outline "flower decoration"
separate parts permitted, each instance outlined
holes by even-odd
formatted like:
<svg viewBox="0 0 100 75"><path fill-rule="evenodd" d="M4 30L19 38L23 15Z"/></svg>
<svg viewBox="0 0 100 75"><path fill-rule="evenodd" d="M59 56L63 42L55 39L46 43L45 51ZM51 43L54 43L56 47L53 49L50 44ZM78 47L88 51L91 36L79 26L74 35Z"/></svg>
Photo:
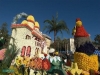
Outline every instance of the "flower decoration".
<svg viewBox="0 0 100 75"><path fill-rule="evenodd" d="M50 63L48 59L46 58L42 60L42 69L45 70L49 70L50 68Z"/></svg>
<svg viewBox="0 0 100 75"><path fill-rule="evenodd" d="M59 55L59 52L55 52L55 55Z"/></svg>
<svg viewBox="0 0 100 75"><path fill-rule="evenodd" d="M94 53L95 54L99 56L100 56L100 51L99 50L95 50Z"/></svg>
<svg viewBox="0 0 100 75"><path fill-rule="evenodd" d="M48 56L46 55L48 54L44 54L44 57Z"/></svg>
<svg viewBox="0 0 100 75"><path fill-rule="evenodd" d="M22 63L23 58L19 56L18 55L15 59L15 64L18 66L20 66Z"/></svg>
<svg viewBox="0 0 100 75"><path fill-rule="evenodd" d="M79 75L82 73L82 69L79 69L77 63L73 63L72 61L71 65L71 69L70 67L68 71L69 72L73 75L76 75L76 73Z"/></svg>
<svg viewBox="0 0 100 75"><path fill-rule="evenodd" d="M24 67L29 67L30 57L26 56L27 57L23 57L22 61L22 65L26 66Z"/></svg>
<svg viewBox="0 0 100 75"><path fill-rule="evenodd" d="M85 71L90 71L88 70L92 69L96 71L98 70L98 66L99 66L98 62L98 58L97 55L92 55L88 56L87 54L83 53L75 52L74 55L74 61L77 62L77 63L79 67L80 68L84 70Z"/></svg>
<svg viewBox="0 0 100 75"><path fill-rule="evenodd" d="M85 75L89 75L91 74L87 71L82 71L81 75L82 74Z"/></svg>
<svg viewBox="0 0 100 75"><path fill-rule="evenodd" d="M30 59L30 64L29 65L31 69L41 70L42 68L42 59L37 57L35 58Z"/></svg>
<svg viewBox="0 0 100 75"><path fill-rule="evenodd" d="M85 29L82 24L82 20L81 22L80 18L77 18L76 21L76 31L74 36L77 37L88 37L89 35Z"/></svg>
<svg viewBox="0 0 100 75"><path fill-rule="evenodd" d="M4 58L4 56L6 49L2 49L1 51L0 49L0 60L3 60Z"/></svg>
<svg viewBox="0 0 100 75"><path fill-rule="evenodd" d="M74 53L74 62L76 62L77 63L79 68L85 70L83 71L88 71L88 73L90 69L95 70L93 71L98 71L98 65L99 67L98 60L98 56L96 55L94 55L95 48L93 44L92 43L91 38L90 40L90 35L88 33L85 29L83 25L82 26L82 22L79 17L78 19L77 17L76 22L76 28L74 29L76 29L74 37L74 43L76 48L74 49L76 49Z"/></svg>

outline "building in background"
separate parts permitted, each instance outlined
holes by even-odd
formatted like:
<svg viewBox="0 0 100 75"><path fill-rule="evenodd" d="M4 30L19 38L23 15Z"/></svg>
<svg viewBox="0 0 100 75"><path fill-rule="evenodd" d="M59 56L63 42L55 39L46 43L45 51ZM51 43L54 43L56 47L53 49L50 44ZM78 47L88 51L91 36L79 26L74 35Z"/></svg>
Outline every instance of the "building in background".
<svg viewBox="0 0 100 75"><path fill-rule="evenodd" d="M74 42L74 38L69 38L68 41L68 46L67 50L68 48L67 52L68 50L71 51L73 54L75 51L75 47Z"/></svg>
<svg viewBox="0 0 100 75"><path fill-rule="evenodd" d="M47 36L49 35L43 34L44 37L48 48L49 48L52 41L51 42L51 37Z"/></svg>

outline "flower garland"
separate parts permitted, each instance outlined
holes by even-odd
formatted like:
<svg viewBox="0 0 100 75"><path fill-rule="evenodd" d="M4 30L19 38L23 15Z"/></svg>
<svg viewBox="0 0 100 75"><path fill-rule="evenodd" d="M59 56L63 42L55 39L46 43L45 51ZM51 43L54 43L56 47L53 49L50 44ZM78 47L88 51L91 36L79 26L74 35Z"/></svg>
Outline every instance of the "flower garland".
<svg viewBox="0 0 100 75"><path fill-rule="evenodd" d="M13 20L12 24L16 24L16 23L21 17L25 17L29 16L25 13L23 12L21 13L16 15Z"/></svg>

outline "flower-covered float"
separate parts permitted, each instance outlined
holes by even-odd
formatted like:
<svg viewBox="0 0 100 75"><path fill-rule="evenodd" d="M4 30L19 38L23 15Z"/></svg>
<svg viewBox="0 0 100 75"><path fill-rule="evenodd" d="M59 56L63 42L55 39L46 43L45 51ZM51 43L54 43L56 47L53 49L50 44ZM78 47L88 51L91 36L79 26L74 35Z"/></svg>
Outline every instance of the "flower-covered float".
<svg viewBox="0 0 100 75"><path fill-rule="evenodd" d="M95 74L96 72L97 74L99 65L98 62L98 56L94 54L95 48L92 43L90 39L90 36L85 29L82 24L82 20L81 22L80 18L77 18L76 20L76 24L73 30L73 33L72 33L74 36L74 42L76 49L75 53L74 54L74 62L77 63L79 69L82 69L84 74L82 75L89 75L85 73L84 72L84 71L90 73L88 72L94 71Z"/></svg>
<svg viewBox="0 0 100 75"><path fill-rule="evenodd" d="M22 13L18 14L14 19L14 22L12 24L11 29L12 27L12 32L11 37L12 37L10 41L10 44L13 44L14 43L16 47L18 48L16 49L19 49L18 53L11 65L10 69L12 69L16 66L13 65L16 65L18 71L19 69L18 68L22 69L19 71L22 71L22 73L21 73L17 71L15 73L19 75L19 74L23 74L27 75L28 74L26 73L30 73L28 75L31 75L35 73L34 72L36 73L37 70L37 74L40 75L38 71L43 70L49 70L50 66L49 62L45 57L46 54L48 54L48 48L50 44L51 38L43 34L40 30L40 26L39 24L32 15L28 15L24 13ZM26 19L22 21L21 24L17 24L16 21L17 23L16 19L21 18L23 15L25 18ZM14 41L13 43L13 38L14 40Z"/></svg>
<svg viewBox="0 0 100 75"><path fill-rule="evenodd" d="M36 75L36 74L38 75L59 73L61 75L66 75L66 73L62 68L61 58L58 56L58 52L56 52L54 56L51 55L55 53L54 52L55 50L51 48L52 49L48 49L48 48L50 45L51 40L50 37L49 37L44 34L39 30L40 28L39 23L36 21L35 20L33 16L32 15L28 15L24 13L21 13L19 14L15 17L11 26L12 30L12 34L11 35L12 38L10 40L10 44L8 48L9 49L1 49L0 52L1 53L0 58L0 63L2 60L2 65L5 65L1 67L3 68L0 68L0 74L6 75L10 74L8 75ZM21 23L17 24L17 20L21 18L23 16L25 18ZM2 41L0 41L0 42L4 42Z"/></svg>
<svg viewBox="0 0 100 75"><path fill-rule="evenodd" d="M15 17L11 26L12 30L12 32L10 42L11 45L9 45L9 49L5 50L7 49L2 49L0 52L3 55L0 55L2 62L3 60L3 65L6 64L7 64L6 67L1 68L4 70L1 70L0 68L0 74L8 75L6 74L13 75L41 75L58 73L62 75L67 75L64 73L66 73L61 67L61 61L60 56L59 58L56 51L56 54L57 55L52 56L48 54L52 52L52 51L53 50L54 53L55 50L53 49L51 49L49 51L48 47L50 46L50 41L51 41L50 37L49 37L44 34L39 30L40 28L39 23L36 21L35 20L33 16L32 15L28 15L24 13L21 13L19 14ZM18 25L16 20L20 19L23 15L25 19L19 24ZM14 45L12 48L11 44L12 45ZM9 62L6 62L7 61Z"/></svg>
<svg viewBox="0 0 100 75"><path fill-rule="evenodd" d="M48 48L50 45L51 44L47 45L47 43L48 43L45 38L49 38L49 42L50 42L50 38L49 37L44 35L39 29L40 29L39 23L36 21L32 15L28 15L24 14L24 15L21 13L16 16L13 23L11 27L12 27L12 32L11 37L10 44L14 44L14 47L9 46L9 48L11 48L11 50L9 49L2 49L1 47L0 54L0 63L2 60L3 65L5 65L2 69L1 67L0 70L0 74L7 75L7 74L12 75L44 75L49 74L53 75L56 73L60 75L91 75L90 73L94 74L92 73L94 72L95 74L98 70L99 65L98 63L98 59L97 52L95 52L95 48L92 44L91 39L90 41L90 36L86 31L84 28L80 19L76 19L76 24L74 28L73 32L75 43L76 50L74 54L74 62L72 62L71 66L67 66L63 65L62 59L59 56L59 52L53 53L56 51L53 49L48 49ZM22 21L21 24L17 24L16 21L16 19L20 18L20 17L22 14L25 18L26 19ZM5 42L1 39L0 40L2 40L1 43ZM7 72L8 73L3 73L3 72ZM67 69L64 68L67 67ZM6 65L4 64L8 64Z"/></svg>

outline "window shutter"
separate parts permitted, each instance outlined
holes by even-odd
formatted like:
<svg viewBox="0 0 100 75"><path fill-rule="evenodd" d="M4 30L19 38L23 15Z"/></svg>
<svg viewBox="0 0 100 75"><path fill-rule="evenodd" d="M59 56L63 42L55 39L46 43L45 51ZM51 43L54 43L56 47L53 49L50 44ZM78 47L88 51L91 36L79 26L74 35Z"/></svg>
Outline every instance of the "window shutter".
<svg viewBox="0 0 100 75"><path fill-rule="evenodd" d="M29 56L30 58L31 48L29 45L27 48L26 56Z"/></svg>
<svg viewBox="0 0 100 75"><path fill-rule="evenodd" d="M23 45L21 53L21 57L24 57L25 55L26 47L24 46Z"/></svg>

